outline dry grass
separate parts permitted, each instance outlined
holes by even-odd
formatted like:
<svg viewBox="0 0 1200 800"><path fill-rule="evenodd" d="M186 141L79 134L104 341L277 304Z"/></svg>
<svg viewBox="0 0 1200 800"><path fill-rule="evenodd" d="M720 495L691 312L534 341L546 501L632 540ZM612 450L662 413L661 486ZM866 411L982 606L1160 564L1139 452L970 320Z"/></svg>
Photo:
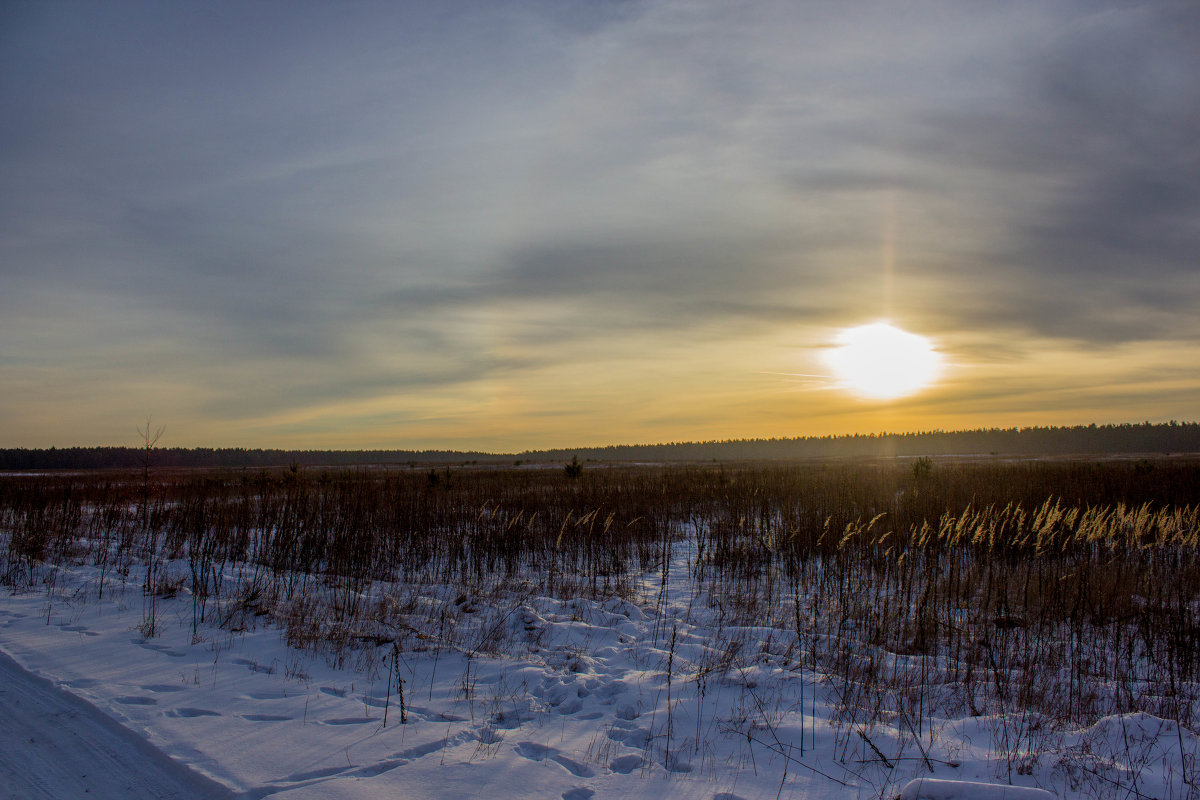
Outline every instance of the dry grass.
<svg viewBox="0 0 1200 800"><path fill-rule="evenodd" d="M148 594L184 589L194 598L193 630L210 621L235 631L269 620L283 629L290 644L342 661L359 658L363 644L391 641L413 650L452 647L474 654L518 647L503 609L532 594L561 597L627 597L640 575L663 573L673 542L693 540L692 586L719 611L721 630L767 625L777 629L788 658L831 681L848 737L879 721L928 738L936 714L1002 714L1015 722L999 745L1024 754L1056 726L1089 723L1107 714L1142 711L1198 729L1200 673L1200 464L1188 461L948 464L923 461L816 465L736 465L591 468L576 476L549 469L203 471L155 474L107 473L0 477L0 581L27 587L52 565L87 560L111 575L145 563L157 577ZM434 585L459 587L454 602L422 589ZM152 565L186 562L187 572L172 577Z"/></svg>

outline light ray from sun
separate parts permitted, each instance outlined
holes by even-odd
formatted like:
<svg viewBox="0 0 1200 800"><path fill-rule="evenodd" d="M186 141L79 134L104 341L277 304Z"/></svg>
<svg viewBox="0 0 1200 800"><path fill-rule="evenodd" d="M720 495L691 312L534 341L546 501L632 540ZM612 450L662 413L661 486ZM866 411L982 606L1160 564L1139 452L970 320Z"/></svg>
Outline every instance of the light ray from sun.
<svg viewBox="0 0 1200 800"><path fill-rule="evenodd" d="M883 274L882 278L883 306L885 317L890 317L892 313L895 253L896 205L894 192L888 192L886 199L886 205L884 210L883 231L883 247L882 260Z"/></svg>

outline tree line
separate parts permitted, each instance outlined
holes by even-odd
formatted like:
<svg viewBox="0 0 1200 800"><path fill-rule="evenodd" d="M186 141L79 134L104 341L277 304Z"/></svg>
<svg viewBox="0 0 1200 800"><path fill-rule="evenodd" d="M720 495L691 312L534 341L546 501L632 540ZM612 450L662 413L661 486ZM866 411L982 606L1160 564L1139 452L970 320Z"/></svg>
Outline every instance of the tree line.
<svg viewBox="0 0 1200 800"><path fill-rule="evenodd" d="M1200 423L1171 421L1059 427L983 428L970 430L838 435L818 437L766 438L534 450L513 453L425 450L311 450L161 447L149 452L150 465L158 468L187 467L250 468L318 466L458 464L503 464L566 460L573 457L596 461L786 460L820 458L903 457L959 455L1031 456L1042 455L1161 454L1200 452ZM0 470L143 468L148 452L140 447L104 446L31 449L0 447Z"/></svg>

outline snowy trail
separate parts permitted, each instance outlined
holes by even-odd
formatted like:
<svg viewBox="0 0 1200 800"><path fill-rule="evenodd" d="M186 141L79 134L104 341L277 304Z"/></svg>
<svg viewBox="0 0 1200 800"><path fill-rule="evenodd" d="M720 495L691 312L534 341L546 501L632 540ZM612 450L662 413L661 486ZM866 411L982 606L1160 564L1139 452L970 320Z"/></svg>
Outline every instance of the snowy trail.
<svg viewBox="0 0 1200 800"><path fill-rule="evenodd" d="M173 798L229 798L233 795L225 788L174 761L134 733L83 700L55 687L52 683L25 670L0 651L0 784L0 797L32 799L92 796L154 799Z"/></svg>

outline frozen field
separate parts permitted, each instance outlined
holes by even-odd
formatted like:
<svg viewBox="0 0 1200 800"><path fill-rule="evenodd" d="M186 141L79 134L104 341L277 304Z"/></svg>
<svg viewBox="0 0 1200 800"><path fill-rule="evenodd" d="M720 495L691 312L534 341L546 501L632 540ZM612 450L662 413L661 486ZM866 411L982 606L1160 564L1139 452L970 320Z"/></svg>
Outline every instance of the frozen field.
<svg viewBox="0 0 1200 800"><path fill-rule="evenodd" d="M934 778L923 795L911 787L904 797L1019 797L1010 794L953 793L951 780L1046 788L1059 797L1194 797L1182 777L1199 748L1193 734L1145 714L1114 716L1056 738L1025 721L990 716L924 720L922 731L876 724L857 725L837 712L837 682L798 663L794 634L765 627L716 631L719 613L689 589L690 549L676 546L665 593L658 573L646 575L636 598L593 601L537 596L442 599L468 624L510 643L513 655L485 654L461 647L406 647L397 660L388 644L367 641L339 665L286 646L277 627L257 623L252 612L230 630L205 625L192 635L192 601L184 592L158 602L160 636L140 636L144 609L137 572L106 587L104 600L97 599L93 566L48 571L39 590L5 595L0 603L0 647L22 666L95 707L167 756L242 797L524 797L767 798L896 797L913 778ZM14 796L60 796L79 783L77 777L54 769L55 753L75 751L64 741L51 741L23 766L41 775L7 787ZM100 738L98 722L82 727L73 721L37 731L36 737ZM710 642L742 641L737 654L712 652ZM122 776L93 774L86 783L102 789ZM135 745L112 745L126 759ZM403 706L395 682L396 669L404 685ZM6 776L24 774L9 763Z"/></svg>
<svg viewBox="0 0 1200 800"><path fill-rule="evenodd" d="M153 796L488 798L864 798L924 800L964 797L1200 800L1200 482L1200 466L1188 463L935 464L616 466L572 476L564 470L313 470L7 476L0 479L0 649L5 655L3 796L74 797L81 787L126 797L133 785Z"/></svg>

